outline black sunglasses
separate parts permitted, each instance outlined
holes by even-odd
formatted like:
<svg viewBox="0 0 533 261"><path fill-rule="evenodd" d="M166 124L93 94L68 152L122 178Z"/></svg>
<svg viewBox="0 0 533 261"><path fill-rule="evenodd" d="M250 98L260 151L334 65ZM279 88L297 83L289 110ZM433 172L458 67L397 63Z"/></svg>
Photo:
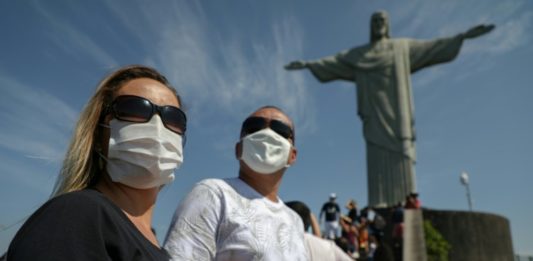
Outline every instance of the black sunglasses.
<svg viewBox="0 0 533 261"><path fill-rule="evenodd" d="M186 127L186 115L182 110L174 106L158 106L147 99L142 97L131 95L123 95L115 98L111 104L106 110L106 114L111 113L117 119L124 121L139 123L144 123L149 121L156 112L159 114L163 123L166 128L174 132L183 136L185 135Z"/></svg>
<svg viewBox="0 0 533 261"><path fill-rule="evenodd" d="M273 119L268 119L261 117L252 116L248 118L243 122L241 130L241 137L245 136L249 134L254 133L260 130L264 129L268 127L278 134L286 139L292 138L294 143L294 133L292 128L286 124L281 121Z"/></svg>

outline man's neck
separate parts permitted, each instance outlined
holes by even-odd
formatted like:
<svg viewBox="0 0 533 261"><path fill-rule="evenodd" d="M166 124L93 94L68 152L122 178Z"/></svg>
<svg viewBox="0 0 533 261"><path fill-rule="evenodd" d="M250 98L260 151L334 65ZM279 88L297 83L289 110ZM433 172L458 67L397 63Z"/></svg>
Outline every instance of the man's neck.
<svg viewBox="0 0 533 261"><path fill-rule="evenodd" d="M239 179L240 179L259 193L268 199L273 202L278 202L278 193L279 187L281 183L283 172L272 174L265 175L261 174L253 173L246 173L241 169L239 172Z"/></svg>

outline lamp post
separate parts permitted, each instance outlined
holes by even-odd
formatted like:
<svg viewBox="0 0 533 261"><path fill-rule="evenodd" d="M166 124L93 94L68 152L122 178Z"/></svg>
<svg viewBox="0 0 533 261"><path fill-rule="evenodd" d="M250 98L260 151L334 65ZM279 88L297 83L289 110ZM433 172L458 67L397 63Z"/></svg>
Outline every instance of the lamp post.
<svg viewBox="0 0 533 261"><path fill-rule="evenodd" d="M472 203L470 194L469 183L469 177L467 173L463 171L461 175L460 176L460 182L466 187L466 191L469 208L470 211L472 211Z"/></svg>

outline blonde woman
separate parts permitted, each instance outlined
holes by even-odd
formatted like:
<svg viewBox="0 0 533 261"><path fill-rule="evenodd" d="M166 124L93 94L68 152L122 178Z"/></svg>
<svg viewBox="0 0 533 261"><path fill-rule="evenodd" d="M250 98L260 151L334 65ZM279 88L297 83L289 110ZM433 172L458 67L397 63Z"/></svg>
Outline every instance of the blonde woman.
<svg viewBox="0 0 533 261"><path fill-rule="evenodd" d="M183 143L186 127L186 116L180 108L182 103L175 89L171 87L166 78L155 70L144 66L129 66L117 70L103 80L81 114L63 164L52 198L36 211L18 231L7 252L7 260L168 260L168 254L161 248L151 228L151 220L156 200L160 187L174 180L174 171L183 163Z"/></svg>

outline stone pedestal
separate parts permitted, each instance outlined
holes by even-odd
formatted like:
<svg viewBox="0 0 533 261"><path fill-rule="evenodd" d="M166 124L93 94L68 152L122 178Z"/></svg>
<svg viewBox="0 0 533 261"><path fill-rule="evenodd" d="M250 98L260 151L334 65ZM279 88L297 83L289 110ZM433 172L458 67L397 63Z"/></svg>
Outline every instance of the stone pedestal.
<svg viewBox="0 0 533 261"><path fill-rule="evenodd" d="M461 211L439 210L423 208L421 211L423 220L430 220L433 226L444 238L449 243L451 247L449 251L448 260L453 261L489 261L493 260L498 261L514 261L514 252L513 248L509 221L503 216L493 214L477 212ZM405 212L404 218L404 239L411 242L421 242L415 238L420 236L420 232L416 230L421 226L413 226L406 223L405 222L410 222L413 224L421 221L418 216ZM387 244L389 248L394 249L394 244L391 236L393 225L391 221L392 215L392 208L375 209L381 215L387 220L387 225L384 230L383 244ZM420 244L416 244L409 246L404 246L403 260L426 260L418 254L421 251ZM409 254L404 252L409 250Z"/></svg>
<svg viewBox="0 0 533 261"><path fill-rule="evenodd" d="M513 261L514 257L510 226L509 222L505 217L493 214L477 212L459 211L451 211L424 209L423 212L424 220L430 220L433 226L438 230L451 246L449 253L449 260L460 261L464 260L473 261L479 260L488 261L492 260Z"/></svg>
<svg viewBox="0 0 533 261"><path fill-rule="evenodd" d="M404 210L404 221L403 244L403 260L423 261L427 260L426 248L423 225L423 221L422 210L417 209Z"/></svg>

